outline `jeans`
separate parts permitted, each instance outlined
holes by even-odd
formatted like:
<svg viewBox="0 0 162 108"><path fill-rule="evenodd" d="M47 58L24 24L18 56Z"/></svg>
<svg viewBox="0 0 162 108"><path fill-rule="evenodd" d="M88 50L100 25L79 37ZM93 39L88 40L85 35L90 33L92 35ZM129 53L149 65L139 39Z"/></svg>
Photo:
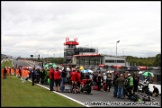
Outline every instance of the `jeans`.
<svg viewBox="0 0 162 108"><path fill-rule="evenodd" d="M117 96L118 86L116 85L114 85L114 89L113 96L116 97Z"/></svg>
<svg viewBox="0 0 162 108"><path fill-rule="evenodd" d="M67 78L66 77L62 77L61 82L61 90L64 91L65 87L65 85L63 85L67 82Z"/></svg>
<svg viewBox="0 0 162 108"><path fill-rule="evenodd" d="M123 87L118 87L118 91L117 96L119 98L123 98Z"/></svg>

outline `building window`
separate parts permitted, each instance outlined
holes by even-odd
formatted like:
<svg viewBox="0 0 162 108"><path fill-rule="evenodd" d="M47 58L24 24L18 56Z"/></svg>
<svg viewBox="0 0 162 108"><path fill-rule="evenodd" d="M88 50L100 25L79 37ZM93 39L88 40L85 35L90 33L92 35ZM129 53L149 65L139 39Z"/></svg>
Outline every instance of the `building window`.
<svg viewBox="0 0 162 108"><path fill-rule="evenodd" d="M94 61L95 63L94 59L90 59L90 65L94 65L95 64Z"/></svg>
<svg viewBox="0 0 162 108"><path fill-rule="evenodd" d="M85 59L85 65L89 65L89 59Z"/></svg>
<svg viewBox="0 0 162 108"><path fill-rule="evenodd" d="M116 63L116 60L105 60L105 63Z"/></svg>
<svg viewBox="0 0 162 108"><path fill-rule="evenodd" d="M84 59L80 59L80 64L84 65L85 64L85 60Z"/></svg>
<svg viewBox="0 0 162 108"><path fill-rule="evenodd" d="M105 63L116 63L116 60L105 60ZM117 63L125 63L125 60L117 60Z"/></svg>
<svg viewBox="0 0 162 108"><path fill-rule="evenodd" d="M125 63L125 61L123 60L117 60L117 63Z"/></svg>
<svg viewBox="0 0 162 108"><path fill-rule="evenodd" d="M100 63L100 59L95 59L95 65L99 65Z"/></svg>

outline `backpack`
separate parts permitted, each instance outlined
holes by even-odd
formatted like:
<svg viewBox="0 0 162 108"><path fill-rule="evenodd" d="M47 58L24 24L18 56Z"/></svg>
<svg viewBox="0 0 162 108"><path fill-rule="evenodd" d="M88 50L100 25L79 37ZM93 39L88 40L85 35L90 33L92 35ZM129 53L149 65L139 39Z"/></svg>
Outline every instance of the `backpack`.
<svg viewBox="0 0 162 108"><path fill-rule="evenodd" d="M63 70L61 74L62 77L66 77L67 73L67 72Z"/></svg>

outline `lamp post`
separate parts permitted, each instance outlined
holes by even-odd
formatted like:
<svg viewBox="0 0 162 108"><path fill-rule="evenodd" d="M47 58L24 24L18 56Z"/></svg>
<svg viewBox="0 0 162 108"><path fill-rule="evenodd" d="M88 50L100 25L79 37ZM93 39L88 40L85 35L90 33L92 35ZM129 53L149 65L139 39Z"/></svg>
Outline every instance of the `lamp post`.
<svg viewBox="0 0 162 108"><path fill-rule="evenodd" d="M121 42L120 41L119 39L116 43L116 69L117 67L117 43Z"/></svg>
<svg viewBox="0 0 162 108"><path fill-rule="evenodd" d="M55 61L55 54L53 52L54 58L54 63Z"/></svg>

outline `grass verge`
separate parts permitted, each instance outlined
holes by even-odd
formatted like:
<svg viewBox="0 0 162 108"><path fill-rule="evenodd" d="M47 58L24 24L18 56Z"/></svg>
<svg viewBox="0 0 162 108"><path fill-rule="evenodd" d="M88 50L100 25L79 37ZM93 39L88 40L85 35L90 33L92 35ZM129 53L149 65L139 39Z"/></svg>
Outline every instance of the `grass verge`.
<svg viewBox="0 0 162 108"><path fill-rule="evenodd" d="M32 86L31 84L32 83L28 81L24 83L22 83L22 81L20 79L15 76L7 76L7 79L2 79L1 77L1 107L85 107L81 105L64 97L52 92L37 85ZM1 65L1 70L3 66L12 66L12 61L7 61L9 62L3 62Z"/></svg>

